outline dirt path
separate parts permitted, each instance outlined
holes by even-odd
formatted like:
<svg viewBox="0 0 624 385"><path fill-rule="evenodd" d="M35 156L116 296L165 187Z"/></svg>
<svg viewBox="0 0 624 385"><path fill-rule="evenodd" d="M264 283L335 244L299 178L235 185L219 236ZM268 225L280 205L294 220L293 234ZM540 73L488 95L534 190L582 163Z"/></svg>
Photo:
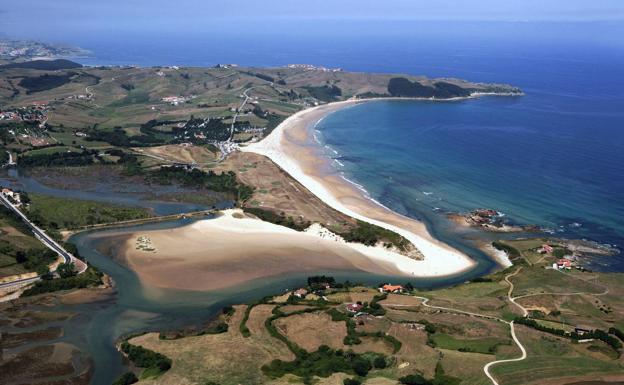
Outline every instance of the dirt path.
<svg viewBox="0 0 624 385"><path fill-rule="evenodd" d="M516 336L514 321L509 322L503 321L509 324L512 338L521 351L522 353L520 357L511 359L496 360L489 363L484 366L483 370L487 377L489 378L493 385L499 385L499 384L490 372L490 368L495 365L508 362L518 362L526 359L527 353L525 348ZM528 316L528 311L522 305L518 304L512 296L514 288L514 284L511 282L510 278L519 274L523 267L519 267L516 271L505 276L505 280L509 285L508 293L507 294L508 300L518 307L522 312L524 317Z"/></svg>
<svg viewBox="0 0 624 385"><path fill-rule="evenodd" d="M499 384L490 372L490 368L495 365L508 362L515 362L525 360L527 356L527 353L525 348L516 336L514 322L510 322L498 317L466 311L458 309L438 306L428 305L429 298L418 296L415 297L422 300L422 305L429 308L446 311L478 317L497 321L509 325L512 339L521 351L521 356L516 358L492 361L484 366L483 370L485 374L494 385L499 385ZM513 284L510 280L510 278L518 274L522 269L520 266L515 272L510 274L505 277L505 281L510 285L507 294L508 299L518 307L522 311L524 316L528 314L527 310L519 304L515 302L512 296L514 288ZM396 305L388 304L385 306L402 306L400 305Z"/></svg>
<svg viewBox="0 0 624 385"><path fill-rule="evenodd" d="M541 293L529 294L513 297L514 285L510 279L520 273L523 267L519 267L515 272L507 275L504 279L509 285L507 296L509 301L519 308L522 312L524 317L528 316L528 310L520 304L515 301L518 299L535 296L544 295L586 295L599 296L608 294L610 290L606 286L594 283L597 286L604 288L604 291L600 293L576 292L566 293ZM509 322L509 323L513 340L521 350L522 354L521 357L511 359L499 360L491 362L485 365L483 370L486 375L494 385L499 385L499 384L489 371L490 367L501 363L523 361L527 356L526 350L516 336L515 332L514 321ZM590 281L577 277L571 276L573 278L586 282ZM563 274L565 273L561 271L555 270Z"/></svg>
<svg viewBox="0 0 624 385"><path fill-rule="evenodd" d="M519 267L515 272L508 275L504 278L505 280L509 285L508 293L507 294L508 300L514 304L516 306L522 311L524 317L528 316L528 311L522 305L518 304L515 300L516 298L512 297L513 292L514 288L514 285L510 280L511 277L515 276L521 272L522 268L523 267Z"/></svg>

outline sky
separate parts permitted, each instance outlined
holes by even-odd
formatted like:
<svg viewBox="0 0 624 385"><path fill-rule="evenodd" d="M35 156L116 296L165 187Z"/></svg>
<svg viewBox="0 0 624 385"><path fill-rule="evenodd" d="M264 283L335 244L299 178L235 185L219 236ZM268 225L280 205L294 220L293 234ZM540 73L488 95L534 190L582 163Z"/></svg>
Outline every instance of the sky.
<svg viewBox="0 0 624 385"><path fill-rule="evenodd" d="M100 0L0 0L0 9L4 26L19 27L18 22L27 20L30 27L32 22L41 18L57 20L59 24L120 23L144 23L163 22L167 20L202 22L212 22L221 20L272 19L362 19L449 20L541 21L569 21L624 20L624 1L620 0L411 0L268 0L252 0Z"/></svg>
<svg viewBox="0 0 624 385"><path fill-rule="evenodd" d="M199 36L214 36L259 37L265 34L292 36L338 36L336 34L358 36L415 36L419 33L456 35L461 37L471 33L465 23L501 23L550 22L554 23L603 22L624 26L624 0L340 0L92 0L0 0L0 37L38 40L55 43L81 44L107 38L127 39L141 35L179 38L185 34ZM559 38L566 38L571 32L577 36L620 45L619 38L602 32L598 26L580 28L575 26L561 28ZM505 34L513 34L513 30L506 26ZM492 36L497 31L484 30Z"/></svg>

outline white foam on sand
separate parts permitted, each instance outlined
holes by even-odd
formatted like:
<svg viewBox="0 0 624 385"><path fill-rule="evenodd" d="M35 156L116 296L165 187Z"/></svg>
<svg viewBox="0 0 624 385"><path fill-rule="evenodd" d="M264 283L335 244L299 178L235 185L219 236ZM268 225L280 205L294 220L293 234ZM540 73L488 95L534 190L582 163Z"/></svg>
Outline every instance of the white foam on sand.
<svg viewBox="0 0 624 385"><path fill-rule="evenodd" d="M425 257L421 261L401 255L379 247L371 247L360 244L348 243L351 247L370 257L393 263L398 269L406 274L421 277L430 277L456 274L469 269L475 265L474 261L464 254L434 239L424 230L424 234L418 234L385 222L369 218L362 214L366 212L366 207L361 207L355 211L345 206L322 182L321 178L315 178L305 173L299 163L294 159L286 155L283 150L285 130L303 125L307 128L311 124L309 114L318 108L328 108L326 105L303 110L289 117L273 130L271 134L261 141L241 148L242 151L251 152L266 156L294 178L330 207L354 218L382 227L400 234L414 244ZM327 112L329 113L345 106L349 106L361 101L350 100L341 102L332 103ZM382 206L363 194L372 204ZM404 219L400 214L388 211L393 214Z"/></svg>

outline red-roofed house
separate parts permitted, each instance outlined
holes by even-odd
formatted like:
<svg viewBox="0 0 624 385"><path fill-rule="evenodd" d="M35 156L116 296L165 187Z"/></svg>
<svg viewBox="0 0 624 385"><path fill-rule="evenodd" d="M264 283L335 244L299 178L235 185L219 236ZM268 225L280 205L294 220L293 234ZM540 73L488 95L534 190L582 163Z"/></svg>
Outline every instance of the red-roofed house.
<svg viewBox="0 0 624 385"><path fill-rule="evenodd" d="M359 303L351 303L347 305L346 308L349 312L356 313L360 311L363 307L363 305Z"/></svg>
<svg viewBox="0 0 624 385"><path fill-rule="evenodd" d="M539 252L542 253L549 253L549 254L553 252L553 248L549 245L547 244L543 244Z"/></svg>
<svg viewBox="0 0 624 385"><path fill-rule="evenodd" d="M387 284L378 289L381 291L379 292L386 293L402 293L403 291L403 287L400 285L393 285Z"/></svg>
<svg viewBox="0 0 624 385"><path fill-rule="evenodd" d="M559 269L563 269L564 268L570 270L572 267L572 263L570 260L566 259L561 259L557 261L557 265Z"/></svg>
<svg viewBox="0 0 624 385"><path fill-rule="evenodd" d="M305 297L308 293L307 289L301 288L296 290L293 293L293 295L299 298L305 298Z"/></svg>

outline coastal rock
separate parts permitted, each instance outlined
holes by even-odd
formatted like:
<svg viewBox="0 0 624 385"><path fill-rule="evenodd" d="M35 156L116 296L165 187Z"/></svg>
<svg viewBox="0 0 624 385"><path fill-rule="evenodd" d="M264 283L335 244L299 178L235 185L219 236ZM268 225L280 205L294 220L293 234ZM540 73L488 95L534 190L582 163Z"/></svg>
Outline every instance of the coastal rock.
<svg viewBox="0 0 624 385"><path fill-rule="evenodd" d="M540 231L539 226L533 225L518 225L512 224L507 221L502 213L493 209L485 208L479 208L467 213L454 213L448 214L448 218L459 225L469 227L477 227L486 231L497 232L536 232Z"/></svg>

